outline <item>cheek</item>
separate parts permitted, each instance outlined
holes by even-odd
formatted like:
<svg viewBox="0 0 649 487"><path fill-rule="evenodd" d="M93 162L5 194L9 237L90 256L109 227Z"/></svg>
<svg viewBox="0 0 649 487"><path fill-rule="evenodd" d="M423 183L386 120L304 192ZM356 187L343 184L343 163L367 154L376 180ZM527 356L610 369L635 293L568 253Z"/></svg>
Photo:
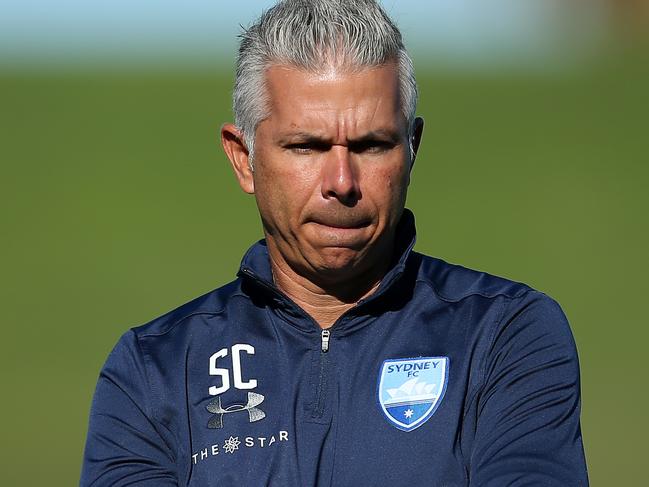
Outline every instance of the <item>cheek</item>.
<svg viewBox="0 0 649 487"><path fill-rule="evenodd" d="M372 188L376 199L384 204L387 203L401 201L406 191L409 180L409 174L400 168L388 168L374 171L369 182Z"/></svg>
<svg viewBox="0 0 649 487"><path fill-rule="evenodd" d="M297 170L295 165L291 166L290 162L286 160L286 164L275 164L271 167L258 168L255 175L255 185L257 200L260 211L264 212L266 218L276 221L287 221L293 218L299 217L301 210L307 203L313 192L315 178L307 172Z"/></svg>

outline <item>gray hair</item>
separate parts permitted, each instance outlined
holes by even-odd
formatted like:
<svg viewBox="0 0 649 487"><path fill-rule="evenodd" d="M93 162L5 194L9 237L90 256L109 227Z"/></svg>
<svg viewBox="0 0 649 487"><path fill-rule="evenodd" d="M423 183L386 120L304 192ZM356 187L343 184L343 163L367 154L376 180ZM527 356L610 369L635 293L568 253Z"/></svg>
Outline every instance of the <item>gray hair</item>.
<svg viewBox="0 0 649 487"><path fill-rule="evenodd" d="M237 64L233 101L235 123L241 131L248 150L251 167L254 154L254 142L257 125L269 115L267 95L265 87L265 70L272 65L287 65L313 72L319 72L325 67L354 69L380 66L394 60L398 66L402 110L411 135L414 126L417 98L417 88L412 61L403 44L400 31L375 0L283 0L262 14L259 20L242 33Z"/></svg>

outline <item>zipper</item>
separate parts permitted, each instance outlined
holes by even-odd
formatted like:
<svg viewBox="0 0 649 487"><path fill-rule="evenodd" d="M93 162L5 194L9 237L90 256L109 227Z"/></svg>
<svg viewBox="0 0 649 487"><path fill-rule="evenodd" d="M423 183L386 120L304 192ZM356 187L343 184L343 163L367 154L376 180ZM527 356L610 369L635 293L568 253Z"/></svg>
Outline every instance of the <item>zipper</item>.
<svg viewBox="0 0 649 487"><path fill-rule="evenodd" d="M330 337L331 333L329 329L323 329L321 333L321 351L326 354L329 350L330 344Z"/></svg>
<svg viewBox="0 0 649 487"><path fill-rule="evenodd" d="M315 397L314 407L312 411L312 418L322 418L325 407L325 398L328 387L328 367L329 358L327 353L330 348L330 343L331 331L328 329L321 329L321 348L319 356L318 377L317 387Z"/></svg>
<svg viewBox="0 0 649 487"><path fill-rule="evenodd" d="M329 358L328 353L330 349L331 329L346 318L348 314L352 310L348 310L328 329L322 329L320 336L320 349L315 396L311 416L313 419L322 418L325 407L325 399L328 382L328 378ZM314 328L320 328L319 324L301 308L279 290L265 281L259 278L247 268L244 268L239 271L249 277L281 299L289 303L301 311L305 318L313 323Z"/></svg>
<svg viewBox="0 0 649 487"><path fill-rule="evenodd" d="M327 353L330 347L330 339L331 333L329 329L322 329L321 334L321 350L319 364L319 373L318 384L316 392L315 406L311 417L322 417L324 410L325 402L324 404L325 393L327 382Z"/></svg>

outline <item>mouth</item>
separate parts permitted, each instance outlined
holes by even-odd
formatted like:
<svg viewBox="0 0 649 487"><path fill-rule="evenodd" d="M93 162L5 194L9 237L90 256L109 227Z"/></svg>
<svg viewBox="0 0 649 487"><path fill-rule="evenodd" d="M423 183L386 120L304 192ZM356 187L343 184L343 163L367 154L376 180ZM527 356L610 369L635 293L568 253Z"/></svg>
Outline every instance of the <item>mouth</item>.
<svg viewBox="0 0 649 487"><path fill-rule="evenodd" d="M310 221L311 226L312 224L313 236L318 243L324 247L331 247L360 250L365 246L371 234L368 230L371 224L371 220L367 219L353 218L344 219L336 218L316 218Z"/></svg>
<svg viewBox="0 0 649 487"><path fill-rule="evenodd" d="M361 229L367 227L372 222L367 219L313 219L311 222L321 226L323 226L335 229L346 230L350 230Z"/></svg>

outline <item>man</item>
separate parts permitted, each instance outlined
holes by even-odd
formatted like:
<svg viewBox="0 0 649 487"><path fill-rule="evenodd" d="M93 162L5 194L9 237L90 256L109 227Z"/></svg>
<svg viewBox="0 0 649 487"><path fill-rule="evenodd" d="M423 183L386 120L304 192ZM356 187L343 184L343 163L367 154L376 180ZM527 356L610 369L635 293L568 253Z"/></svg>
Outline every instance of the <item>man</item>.
<svg viewBox="0 0 649 487"><path fill-rule="evenodd" d="M415 117L416 89L412 66L396 27L374 1L287 0L270 9L244 34L239 55L234 100L236 122L222 127L222 143L242 189L256 197L265 237L245 254L237 280L123 336L103 368L93 402L81 484L97 486L133 485L342 486L578 486L588 485L579 425L578 359L566 320L556 302L526 286L456 266L414 252L414 217L404 206L410 173L422 133L423 121Z"/></svg>

